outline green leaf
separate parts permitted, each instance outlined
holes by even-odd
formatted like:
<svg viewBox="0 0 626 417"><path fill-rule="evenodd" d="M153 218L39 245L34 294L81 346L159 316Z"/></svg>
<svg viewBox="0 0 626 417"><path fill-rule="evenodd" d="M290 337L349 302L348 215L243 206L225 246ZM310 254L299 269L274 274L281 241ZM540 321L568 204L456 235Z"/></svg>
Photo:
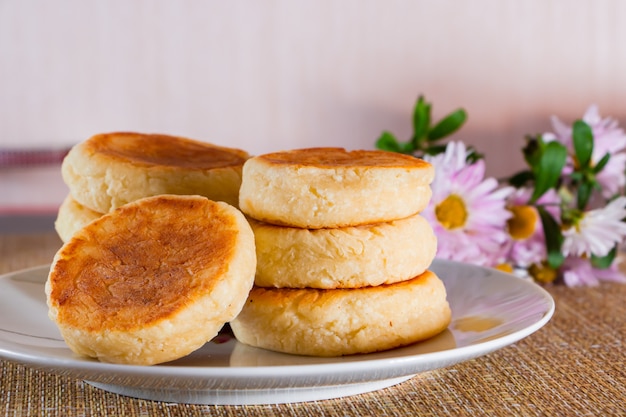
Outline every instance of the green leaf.
<svg viewBox="0 0 626 417"><path fill-rule="evenodd" d="M478 161L479 160L484 158L484 155L478 152L474 147L471 146L467 148L468 153L466 158L466 162L470 164L472 164Z"/></svg>
<svg viewBox="0 0 626 417"><path fill-rule="evenodd" d="M594 255L591 256L591 262L593 267L600 269L605 269L611 266L617 254L617 246L615 246L608 254L603 257L598 257Z"/></svg>
<svg viewBox="0 0 626 417"><path fill-rule="evenodd" d="M543 226L545 237L547 253L547 260L550 267L557 270L564 262L564 257L561 251L561 247L564 239L559 225L549 212L542 206L537 206Z"/></svg>
<svg viewBox="0 0 626 417"><path fill-rule="evenodd" d="M570 178L575 182L578 182L583 181L584 177L585 179L585 175L584 173L575 171L570 174Z"/></svg>
<svg viewBox="0 0 626 417"><path fill-rule="evenodd" d="M425 101L424 97L420 95L416 103L413 114L413 135L412 142L415 149L419 149L421 143L428 133L431 121L431 105Z"/></svg>
<svg viewBox="0 0 626 417"><path fill-rule="evenodd" d="M592 170L594 174L596 174L602 171L610 159L611 154L607 153L606 153L600 161L594 166L593 170Z"/></svg>
<svg viewBox="0 0 626 417"><path fill-rule="evenodd" d="M401 153L405 153L403 147L397 140L393 134L385 130L378 139L375 144L376 148L382 150Z"/></svg>
<svg viewBox="0 0 626 417"><path fill-rule="evenodd" d="M522 150L526 163L531 167L535 166L538 162L540 158L543 141L542 142L541 136L535 137L530 136L526 136L526 146Z"/></svg>
<svg viewBox="0 0 626 417"><path fill-rule="evenodd" d="M467 118L467 113L462 109L458 109L448 115L436 124L428 133L428 141L435 141L444 137L448 136L458 130L465 122Z"/></svg>
<svg viewBox="0 0 626 417"><path fill-rule="evenodd" d="M509 184L517 188L519 188L523 186L534 179L534 174L529 170L525 170L517 173L512 176L508 179Z"/></svg>
<svg viewBox="0 0 626 417"><path fill-rule="evenodd" d="M589 167L593 150L594 140L592 129L588 124L581 120L576 120L573 125L573 141L576 158L579 164L580 170Z"/></svg>
<svg viewBox="0 0 626 417"><path fill-rule="evenodd" d="M578 184L576 191L577 191L577 208L582 211L584 211L587 204L591 196L595 183L591 182L584 181Z"/></svg>
<svg viewBox="0 0 626 417"><path fill-rule="evenodd" d="M535 202L548 190L556 186L566 161L567 153L565 146L557 142L549 142L542 147L540 158L531 168L535 176L535 188L531 197L531 203Z"/></svg>

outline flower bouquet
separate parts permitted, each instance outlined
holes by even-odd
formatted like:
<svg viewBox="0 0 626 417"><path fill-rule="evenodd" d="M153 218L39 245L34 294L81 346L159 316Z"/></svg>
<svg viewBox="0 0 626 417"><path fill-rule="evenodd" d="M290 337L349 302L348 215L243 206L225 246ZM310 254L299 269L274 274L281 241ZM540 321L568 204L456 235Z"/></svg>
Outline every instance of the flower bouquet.
<svg viewBox="0 0 626 417"><path fill-rule="evenodd" d="M626 282L626 278L618 269L618 249L626 234L626 198L623 194L626 181L626 135L614 119L600 117L597 106L590 106L582 118L568 125L556 117L552 118L553 131L526 137L522 152L527 168L501 180L485 176L485 158L475 149L459 141L443 141L466 123L467 115L463 109L456 110L436 123L431 122L431 105L420 95L413 112L413 136L406 142L401 142L390 132L383 132L375 144L378 149L414 155L430 162L436 171L431 202L423 214L431 222L439 243L437 257L502 269L544 284L555 282L570 286L597 285L601 280Z"/></svg>

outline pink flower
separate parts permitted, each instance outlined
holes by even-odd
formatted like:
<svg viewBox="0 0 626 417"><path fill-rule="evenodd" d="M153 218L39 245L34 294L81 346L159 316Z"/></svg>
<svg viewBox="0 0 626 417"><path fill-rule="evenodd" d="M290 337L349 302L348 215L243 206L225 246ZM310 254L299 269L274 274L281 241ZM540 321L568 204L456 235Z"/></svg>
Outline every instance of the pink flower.
<svg viewBox="0 0 626 417"><path fill-rule="evenodd" d="M602 188L602 197L610 198L619 192L626 184L626 178L624 174L626 167L626 136L623 129L618 127L618 122L611 118L600 118L597 105L591 105L582 118L592 129L594 137L594 146L591 160L593 164L597 164L608 152L611 156L608 163L596 177ZM543 136L547 140L556 140L564 144L569 149L570 157L564 174L568 175L572 172L574 162L572 157L574 151L571 126L565 124L554 115L552 121L554 133Z"/></svg>
<svg viewBox="0 0 626 417"><path fill-rule="evenodd" d="M436 169L435 181L431 184L433 192L430 204L422 213L430 222L438 239L438 258L447 259L487 266L494 266L502 262L505 256L504 250L509 237L506 231L506 221L511 215L505 206L507 196L514 190L510 187L500 188L495 178L485 178L485 167L483 159L469 165L466 161L467 151L463 142L451 142L447 145L445 153L430 157L425 157Z"/></svg>
<svg viewBox="0 0 626 417"><path fill-rule="evenodd" d="M596 286L602 281L611 281L615 282L626 283L626 278L618 269L616 261L609 268L603 269L594 268L588 259L582 258L573 258L571 257L566 259L561 269L564 281L566 285L571 287L578 286Z"/></svg>
<svg viewBox="0 0 626 417"><path fill-rule="evenodd" d="M532 216L527 215L528 219L520 219L520 221L531 222L525 227L532 227L532 231L526 236L522 236L512 235L507 250L507 257L509 261L514 267L527 268L534 264L539 264L546 259L547 255L545 237L543 228L539 214L536 208L526 205L531 197L532 190L527 188L521 188L515 190L508 199L508 206L511 211L516 212L515 208L524 207ZM552 189L546 192L543 196L539 198L536 204L543 205L546 209L557 221L560 217L560 210L559 205L560 199L557 193ZM509 233L515 234L515 232L509 226Z"/></svg>
<svg viewBox="0 0 626 417"><path fill-rule="evenodd" d="M606 256L613 248L617 244L623 241L626 236L626 224L623 220L626 216L626 197L621 196L614 200L604 207L582 213L578 219L576 219L572 225L563 231L564 241L562 247L563 256L575 255L573 256L589 256L593 255L601 257Z"/></svg>

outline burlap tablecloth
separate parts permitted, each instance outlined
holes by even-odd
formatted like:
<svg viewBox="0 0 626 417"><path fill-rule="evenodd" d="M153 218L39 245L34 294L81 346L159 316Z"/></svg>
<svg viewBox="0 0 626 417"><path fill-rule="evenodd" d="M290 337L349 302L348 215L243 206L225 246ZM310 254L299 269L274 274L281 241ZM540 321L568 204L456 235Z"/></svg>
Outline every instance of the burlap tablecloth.
<svg viewBox="0 0 626 417"><path fill-rule="evenodd" d="M79 380L38 371L16 363L0 362L2 394L0 401L0 412L8 416L37 415L66 416L92 415L105 416L144 416L148 415L181 416L213 415L218 416L398 416L452 416L475 415L572 416L576 415L599 416L626 415L626 368L624 361L624 337L626 333L626 285L605 284L594 288L547 287L556 302L556 314L545 327L525 339L488 355L448 368L421 374L399 385L371 393L333 400L279 405L249 406L210 406L177 404L147 401L117 395L97 389ZM0 274L50 262L61 243L53 232L35 235L0 235Z"/></svg>

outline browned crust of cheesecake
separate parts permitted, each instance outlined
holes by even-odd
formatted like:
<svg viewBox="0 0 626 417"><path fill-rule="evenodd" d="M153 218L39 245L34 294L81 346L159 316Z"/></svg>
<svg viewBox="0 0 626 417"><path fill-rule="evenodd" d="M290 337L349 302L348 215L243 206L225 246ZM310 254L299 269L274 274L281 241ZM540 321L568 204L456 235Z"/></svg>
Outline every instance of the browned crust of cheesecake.
<svg viewBox="0 0 626 417"><path fill-rule="evenodd" d="M377 167L381 168L385 167L394 168L423 169L430 170L430 164L424 160L407 155L385 151L373 150L354 150L350 151L343 148L325 147L319 147L315 148L306 148L270 153L258 156L258 158L266 161L270 164L300 166L305 167L339 167L354 168Z"/></svg>
<svg viewBox="0 0 626 417"><path fill-rule="evenodd" d="M245 151L233 148L227 148L182 137L159 134L146 134L130 132L117 132L96 135L87 140L84 144L84 152L91 154L100 154L106 157L135 164L147 166L178 167L189 169L198 169L202 170L242 165L249 156Z"/></svg>
<svg viewBox="0 0 626 417"><path fill-rule="evenodd" d="M58 254L50 275L52 285L51 300L60 309L58 319L65 324L91 331L114 330L131 330L167 318L198 298L207 295L224 275L233 256L238 232L236 225L230 217L218 214L219 207L211 204L206 199L164 196L158 196L143 204L132 204L119 208L117 212L98 219L77 233Z"/></svg>
<svg viewBox="0 0 626 417"><path fill-rule="evenodd" d="M200 195L216 201L223 201L237 207L243 163L250 157L247 152L233 148L228 148L177 136L123 132L116 132L96 135L74 146L65 158L62 165L62 174L73 198L82 205L96 212L104 213L138 199L161 194Z"/></svg>
<svg viewBox="0 0 626 417"><path fill-rule="evenodd" d="M76 353L108 362L147 365L179 359L197 349L216 335L221 327L236 316L243 306L254 281L256 258L253 233L246 219L237 209L223 202L215 202L199 196L160 195L135 201L100 217L75 233L55 255L45 287L50 319L55 322L68 346Z"/></svg>

